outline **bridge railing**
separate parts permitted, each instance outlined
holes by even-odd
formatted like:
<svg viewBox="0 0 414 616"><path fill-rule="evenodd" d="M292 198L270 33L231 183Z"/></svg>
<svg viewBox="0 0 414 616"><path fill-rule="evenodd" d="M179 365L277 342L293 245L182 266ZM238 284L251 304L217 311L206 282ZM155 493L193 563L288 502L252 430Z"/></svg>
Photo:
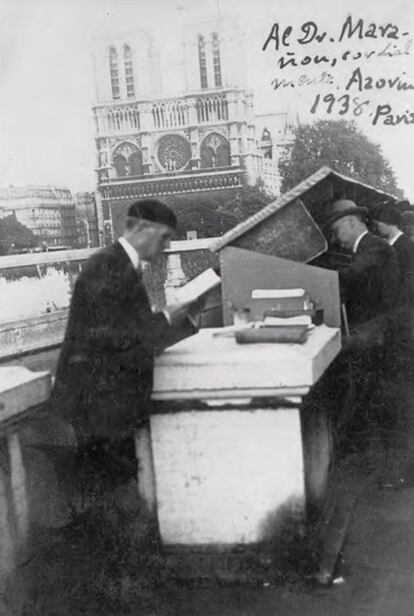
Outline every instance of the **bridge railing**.
<svg viewBox="0 0 414 616"><path fill-rule="evenodd" d="M34 425L42 415L43 406L50 394L51 376L46 371L34 373L23 367L9 366L0 366L0 610L3 590L23 559L26 559L31 528L36 521L44 499L49 466L40 453L33 450L34 441L41 439L41 431L34 430ZM49 485L46 489L53 494L53 486ZM45 509L42 514L49 515Z"/></svg>

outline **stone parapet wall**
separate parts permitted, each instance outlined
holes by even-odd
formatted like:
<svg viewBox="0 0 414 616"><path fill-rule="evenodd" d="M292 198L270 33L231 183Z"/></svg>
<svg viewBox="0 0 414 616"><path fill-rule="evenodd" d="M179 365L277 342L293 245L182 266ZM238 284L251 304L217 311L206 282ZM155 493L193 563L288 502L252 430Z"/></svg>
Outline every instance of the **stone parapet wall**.
<svg viewBox="0 0 414 616"><path fill-rule="evenodd" d="M10 358L42 351L59 346L61 345L64 335L68 313L67 309L47 314L36 317L10 322L0 324L0 362Z"/></svg>
<svg viewBox="0 0 414 616"><path fill-rule="evenodd" d="M70 518L70 509L68 495L60 487L55 468L45 452L45 448L56 447L60 450L76 446L73 430L59 419L46 414L44 406L50 395L51 377L48 372L33 372L21 366L0 366L0 596L11 575L28 557L31 532L37 526L49 528L57 527L67 523Z"/></svg>
<svg viewBox="0 0 414 616"><path fill-rule="evenodd" d="M5 300L0 311L0 361L7 357L30 353L59 345L63 338L71 293L83 262L92 254L94 250L80 250L57 256L52 260L47 253L32 255L19 255L14 266L10 257L0 257L0 288L4 288ZM144 277L152 304L159 309L173 299L173 291L209 267L218 267L218 256L209 251L210 238L203 239L171 242L171 247L162 254L157 261L147 266Z"/></svg>

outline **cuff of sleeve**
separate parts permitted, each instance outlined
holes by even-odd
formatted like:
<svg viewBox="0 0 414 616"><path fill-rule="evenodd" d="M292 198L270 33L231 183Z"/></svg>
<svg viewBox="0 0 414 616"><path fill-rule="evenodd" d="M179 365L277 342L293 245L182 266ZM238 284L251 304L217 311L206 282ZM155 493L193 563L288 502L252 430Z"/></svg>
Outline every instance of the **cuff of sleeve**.
<svg viewBox="0 0 414 616"><path fill-rule="evenodd" d="M191 315L187 314L187 318L193 326L194 327L197 332L199 328L199 326L197 320L193 317Z"/></svg>
<svg viewBox="0 0 414 616"><path fill-rule="evenodd" d="M172 325L172 322L171 317L168 311L168 310L165 309L162 311L167 321L170 326Z"/></svg>

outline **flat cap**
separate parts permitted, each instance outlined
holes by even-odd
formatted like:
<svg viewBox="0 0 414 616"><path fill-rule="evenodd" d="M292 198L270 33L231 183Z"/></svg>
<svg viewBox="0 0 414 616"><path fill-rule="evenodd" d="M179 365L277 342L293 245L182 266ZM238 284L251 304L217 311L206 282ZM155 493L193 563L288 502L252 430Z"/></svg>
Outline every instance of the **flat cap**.
<svg viewBox="0 0 414 616"><path fill-rule="evenodd" d="M166 205L160 201L153 199L155 200L148 199L150 200L143 200L134 202L129 208L127 213L128 217L136 218L166 225L174 229L177 227L177 220L173 211Z"/></svg>

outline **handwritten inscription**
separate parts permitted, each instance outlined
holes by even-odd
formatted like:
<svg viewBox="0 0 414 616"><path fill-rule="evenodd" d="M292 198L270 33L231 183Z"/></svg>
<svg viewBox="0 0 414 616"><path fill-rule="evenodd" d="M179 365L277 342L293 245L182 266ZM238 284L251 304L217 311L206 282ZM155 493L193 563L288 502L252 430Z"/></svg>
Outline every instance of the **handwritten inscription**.
<svg viewBox="0 0 414 616"><path fill-rule="evenodd" d="M329 37L329 41L332 43L356 37L360 39L393 39L397 41L401 38L410 34L407 32L401 32L398 26L394 24L379 25L372 23L365 26L363 19L359 19L355 24L351 16L349 16L344 23L337 38ZM293 26L288 26L282 29L278 23L274 23L262 48L264 52L272 41L276 52L283 46L288 48L293 37L295 37L295 42L301 45L306 45L315 41L319 43L325 40L328 35L327 32L321 32L317 24L313 21L308 21L300 26L300 34L295 36Z"/></svg>
<svg viewBox="0 0 414 616"><path fill-rule="evenodd" d="M275 78L271 83L274 89L276 90L280 88L295 87L301 87L324 84L332 85L334 83L334 79L332 75L324 71L319 77L313 78L310 77L305 74L301 75L297 80L288 80L284 78L280 79Z"/></svg>
<svg viewBox="0 0 414 616"><path fill-rule="evenodd" d="M354 25L353 17L349 16L344 23L337 38L333 37L329 37L330 42L341 41L345 39L351 39L355 37L362 39L379 39L377 38L398 40L403 37L408 36L409 32L401 32L397 25L390 23L383 25L379 25L372 23L365 26L363 19L359 19ZM320 43L325 40L328 35L325 31L321 32L316 23L312 21L308 21L301 25L299 35L294 36L294 30L292 26L288 26L282 29L278 23L274 23L262 48L264 52L273 41L274 48L277 52L283 46L289 47L292 38L295 36L295 42L302 45L308 44L315 41Z"/></svg>
<svg viewBox="0 0 414 616"><path fill-rule="evenodd" d="M327 104L326 110L329 115L331 113L334 105L339 108L338 111L339 115L345 115L349 112L356 116L361 115L364 107L370 103L366 100L361 102L357 97L351 99L351 97L347 94L337 97L333 94L329 93L322 98L322 102ZM321 101L321 96L319 93L315 98L314 102L311 108L311 113L316 113Z"/></svg>
<svg viewBox="0 0 414 616"><path fill-rule="evenodd" d="M409 32L396 23L379 23L369 22L349 15L346 20L329 33L313 21L306 21L301 26L271 24L261 50L276 54L276 67L282 73L270 81L274 90L289 88L323 88L325 93L317 92L309 108L310 114L336 114L340 116L366 116L373 125L395 126L401 124L414 124L414 110L396 110L389 100L375 100L383 92L403 95L414 89L414 80L403 69L403 59L411 54L413 42ZM320 66L321 71L317 76L305 73L295 77L290 74L297 68L308 69ZM337 73L339 66L349 67L349 71ZM382 74L373 76L378 65L382 67ZM364 93L366 98L357 95Z"/></svg>
<svg viewBox="0 0 414 616"><path fill-rule="evenodd" d="M381 78L375 79L369 76L364 76L361 69L357 68L352 73L350 78L345 87L345 90L356 89L361 92L365 90L375 89L380 90L385 88L394 89L398 91L407 90L414 90L414 84L407 81L404 78L405 72L403 75L390 78Z"/></svg>
<svg viewBox="0 0 414 616"><path fill-rule="evenodd" d="M370 100L361 100L357 97L352 98L347 94L336 97L333 93L329 93L322 97L319 93L316 96L310 110L312 114L316 114L321 108L325 110L328 115L335 111L342 116L346 115L360 116L365 111L370 108ZM394 112L391 104L381 104L376 106L375 111L369 113L373 125L396 126L400 124L409 125L414 124L414 111L407 110L403 113Z"/></svg>

